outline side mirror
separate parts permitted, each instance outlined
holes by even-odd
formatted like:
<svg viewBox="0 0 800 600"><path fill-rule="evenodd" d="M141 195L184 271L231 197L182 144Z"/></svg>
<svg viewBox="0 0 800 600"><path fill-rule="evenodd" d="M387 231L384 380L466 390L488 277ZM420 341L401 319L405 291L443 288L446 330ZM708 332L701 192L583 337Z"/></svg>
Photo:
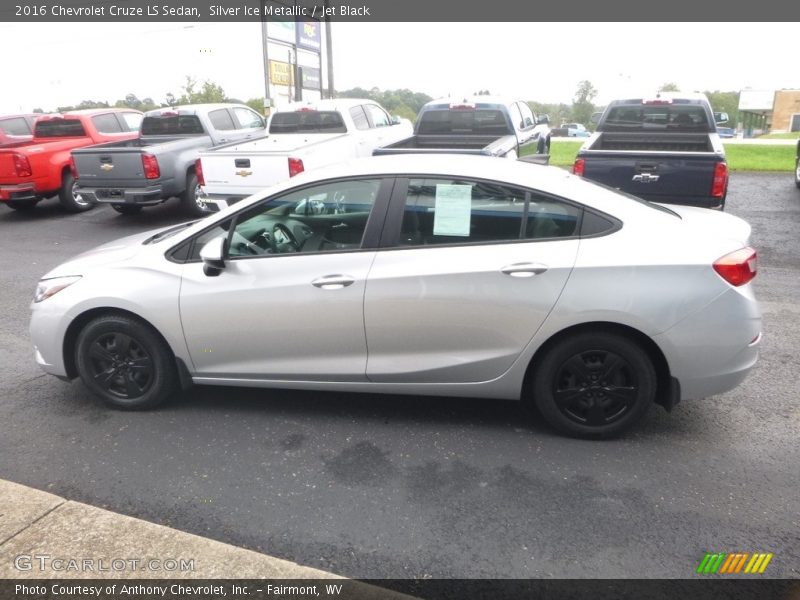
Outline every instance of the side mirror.
<svg viewBox="0 0 800 600"><path fill-rule="evenodd" d="M714 113L715 123L718 125L723 124L728 122L729 118L728 114L725 112L716 112Z"/></svg>
<svg viewBox="0 0 800 600"><path fill-rule="evenodd" d="M600 117L602 116L602 112L593 112L590 118L590 121L594 124L595 124L599 123Z"/></svg>
<svg viewBox="0 0 800 600"><path fill-rule="evenodd" d="M400 116L396 115L393 115L391 118L391 123L392 125L396 125L401 123L401 119Z"/></svg>
<svg viewBox="0 0 800 600"><path fill-rule="evenodd" d="M549 116L545 114L541 115L539 115L537 120L537 124L549 124Z"/></svg>
<svg viewBox="0 0 800 600"><path fill-rule="evenodd" d="M227 254L227 239L224 237L218 237L207 242L202 248L200 252L200 257L203 262L203 271L206 276L218 276L225 267L225 258Z"/></svg>

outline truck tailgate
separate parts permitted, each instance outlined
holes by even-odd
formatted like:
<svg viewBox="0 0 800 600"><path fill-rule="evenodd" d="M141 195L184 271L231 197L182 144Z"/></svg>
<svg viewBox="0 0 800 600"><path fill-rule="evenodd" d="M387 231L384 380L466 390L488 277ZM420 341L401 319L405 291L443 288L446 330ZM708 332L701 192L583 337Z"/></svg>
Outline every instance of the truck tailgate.
<svg viewBox="0 0 800 600"><path fill-rule="evenodd" d="M711 193L716 164L722 159L713 153L677 154L654 152L639 153L624 151L611 152L599 151L589 151L584 156L584 177L596 181L649 200L658 201L671 201L679 203L689 203L696 199L708 198Z"/></svg>
<svg viewBox="0 0 800 600"><path fill-rule="evenodd" d="M124 181L137 180L143 178L142 152L139 148L131 148L127 149L115 148L113 152L99 148L88 151L74 152L72 155L79 175L80 185L89 187L94 186L101 186L113 181L113 185L119 185Z"/></svg>
<svg viewBox="0 0 800 600"><path fill-rule="evenodd" d="M0 183L6 183L14 182L18 179L12 151L0 151Z"/></svg>
<svg viewBox="0 0 800 600"><path fill-rule="evenodd" d="M347 135L315 134L275 134L258 140L221 147L217 149L200 153L205 184L202 190L209 195L246 196L290 178L290 160L300 160L304 170L345 159L353 153L344 147L353 142Z"/></svg>

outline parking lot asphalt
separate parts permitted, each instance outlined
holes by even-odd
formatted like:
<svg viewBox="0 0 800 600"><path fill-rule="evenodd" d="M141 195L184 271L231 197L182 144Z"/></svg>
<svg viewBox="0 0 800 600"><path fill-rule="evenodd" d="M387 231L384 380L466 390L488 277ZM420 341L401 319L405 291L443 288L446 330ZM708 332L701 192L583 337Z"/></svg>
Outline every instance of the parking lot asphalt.
<svg viewBox="0 0 800 600"><path fill-rule="evenodd" d="M789 174L732 174L727 210L752 222L760 263L755 289L764 313L765 336L760 364L740 387L724 395L680 404L670 415L655 407L640 428L619 440L592 442L561 438L514 403L482 400L197 387L155 412L129 413L105 409L78 382L64 383L38 372L27 333L29 303L38 277L67 257L122 235L185 220L171 203L129 218L103 207L76 216L63 213L52 198L27 215L0 208L2 310L0 322L0 477L61 496L346 576L378 578L455 577L691 577L706 552L774 552L767 576L800 578L800 498L798 493L800 410L798 403L800 356L800 195Z"/></svg>

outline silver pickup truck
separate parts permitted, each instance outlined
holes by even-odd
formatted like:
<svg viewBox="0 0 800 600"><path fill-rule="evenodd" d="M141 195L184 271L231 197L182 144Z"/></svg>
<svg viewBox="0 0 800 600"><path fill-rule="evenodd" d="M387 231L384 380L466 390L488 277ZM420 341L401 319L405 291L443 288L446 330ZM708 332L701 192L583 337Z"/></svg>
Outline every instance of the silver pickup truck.
<svg viewBox="0 0 800 600"><path fill-rule="evenodd" d="M143 207L159 204L172 197L178 197L184 211L193 216L206 214L205 205L195 170L195 163L201 150L240 140L253 139L265 135L265 119L245 105L225 104L199 104L159 109L145 113L138 139L98 145L73 151L72 157L78 176L75 191L90 201L109 204L121 214L137 214Z"/></svg>

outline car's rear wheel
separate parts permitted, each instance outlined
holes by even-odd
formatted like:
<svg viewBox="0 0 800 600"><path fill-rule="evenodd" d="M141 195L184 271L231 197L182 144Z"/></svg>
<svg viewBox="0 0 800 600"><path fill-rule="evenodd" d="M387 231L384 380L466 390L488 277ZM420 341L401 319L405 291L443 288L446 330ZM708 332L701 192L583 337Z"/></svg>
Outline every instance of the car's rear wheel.
<svg viewBox="0 0 800 600"><path fill-rule="evenodd" d="M93 319L81 331L77 339L75 348L77 369L84 384L106 403L114 407L131 410L151 408L165 401L176 388L177 377L172 352L160 336L149 326L130 317L119 315L107 315Z"/></svg>
<svg viewBox="0 0 800 600"><path fill-rule="evenodd" d="M59 200L63 207L69 212L75 213L82 212L92 209L96 203L88 199L76 191L76 181L70 172L65 172L62 181L62 185L59 191Z"/></svg>
<svg viewBox="0 0 800 600"><path fill-rule="evenodd" d="M15 210L22 211L28 211L34 209L38 202L38 200L10 200L5 203L10 207Z"/></svg>
<svg viewBox="0 0 800 600"><path fill-rule="evenodd" d="M798 188L800 188L800 158L796 159L795 179L795 183Z"/></svg>
<svg viewBox="0 0 800 600"><path fill-rule="evenodd" d="M630 428L644 416L654 400L657 382L655 369L648 355L639 344L617 333L597 331L580 333L560 340L553 345L535 367L532 388L534 404L550 425L562 432L575 437L602 438L615 436Z"/></svg>
<svg viewBox="0 0 800 600"><path fill-rule="evenodd" d="M134 215L140 213L142 210L142 206L133 204L111 204L112 209L121 214L126 215Z"/></svg>

